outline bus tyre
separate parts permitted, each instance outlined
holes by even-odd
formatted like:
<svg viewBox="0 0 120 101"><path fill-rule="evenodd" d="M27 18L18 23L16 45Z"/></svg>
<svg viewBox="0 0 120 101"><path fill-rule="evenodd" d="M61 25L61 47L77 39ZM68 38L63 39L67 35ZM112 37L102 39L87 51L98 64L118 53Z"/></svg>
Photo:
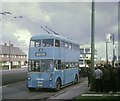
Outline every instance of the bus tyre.
<svg viewBox="0 0 120 101"><path fill-rule="evenodd" d="M75 79L74 83L75 82L76 85L78 82L78 76L76 74Z"/></svg>
<svg viewBox="0 0 120 101"><path fill-rule="evenodd" d="M59 91L61 87L61 83L59 78L58 80L57 78L56 85L55 91Z"/></svg>

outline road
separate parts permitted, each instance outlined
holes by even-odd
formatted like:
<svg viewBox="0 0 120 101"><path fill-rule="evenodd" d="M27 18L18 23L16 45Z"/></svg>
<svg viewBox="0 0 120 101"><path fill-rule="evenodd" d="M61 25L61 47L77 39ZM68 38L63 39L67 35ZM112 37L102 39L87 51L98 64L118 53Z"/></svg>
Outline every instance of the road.
<svg viewBox="0 0 120 101"><path fill-rule="evenodd" d="M44 90L40 89L42 90L37 90L33 92L31 92L27 89L26 84L25 82L20 82L22 83L18 83L9 85L3 87L2 92L2 99L43 99L53 95L54 94L56 93L54 92L49 92L46 90Z"/></svg>
<svg viewBox="0 0 120 101"><path fill-rule="evenodd" d="M53 96L49 97L49 99L73 99L73 98L82 94L88 92L89 88L88 87L88 83L87 78L83 78L85 79L80 83L74 86L65 92L60 94L61 95L57 95L57 94Z"/></svg>
<svg viewBox="0 0 120 101"><path fill-rule="evenodd" d="M2 96L3 98L1 99L45 99L55 95L59 95L64 93L70 90L76 86L80 85L80 83L66 87L57 92L54 92L50 90L46 89L41 89L31 92L26 88L26 84L25 81L23 82L21 82L14 84L7 85L3 87L2 92ZM81 82L84 80L82 77Z"/></svg>
<svg viewBox="0 0 120 101"><path fill-rule="evenodd" d="M27 79L27 68L22 68L24 69L19 69L9 70L5 70L1 71L0 76L2 75L2 85L5 85L14 83L24 81ZM0 83L1 83L1 82L0 81Z"/></svg>

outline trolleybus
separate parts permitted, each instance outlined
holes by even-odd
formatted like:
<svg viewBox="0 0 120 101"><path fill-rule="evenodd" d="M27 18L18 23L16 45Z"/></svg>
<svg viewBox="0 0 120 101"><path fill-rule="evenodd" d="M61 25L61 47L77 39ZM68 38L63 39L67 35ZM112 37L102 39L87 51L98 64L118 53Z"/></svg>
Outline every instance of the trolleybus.
<svg viewBox="0 0 120 101"><path fill-rule="evenodd" d="M33 90L36 88L46 88L55 89L57 92L61 87L65 86L65 85L73 82L76 83L79 81L79 70L78 65L79 67L79 62L80 52L79 45L77 42L67 38L63 37L59 35L53 34L42 34L38 35L35 35L31 37L29 46L28 61L28 73L27 86L29 90Z"/></svg>

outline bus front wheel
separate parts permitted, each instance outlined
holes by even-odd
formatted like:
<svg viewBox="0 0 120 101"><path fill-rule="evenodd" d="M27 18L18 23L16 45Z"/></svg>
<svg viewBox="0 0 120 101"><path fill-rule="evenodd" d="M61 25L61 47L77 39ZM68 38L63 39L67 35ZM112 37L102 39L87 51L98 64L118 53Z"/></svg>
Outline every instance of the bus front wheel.
<svg viewBox="0 0 120 101"><path fill-rule="evenodd" d="M59 78L58 80L57 78L56 85L55 91L59 91L61 87L61 83Z"/></svg>

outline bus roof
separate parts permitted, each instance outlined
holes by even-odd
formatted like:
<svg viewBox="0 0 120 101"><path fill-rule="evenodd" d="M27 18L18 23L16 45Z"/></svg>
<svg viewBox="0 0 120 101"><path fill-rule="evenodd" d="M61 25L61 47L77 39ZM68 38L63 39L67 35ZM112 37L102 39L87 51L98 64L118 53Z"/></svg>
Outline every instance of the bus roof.
<svg viewBox="0 0 120 101"><path fill-rule="evenodd" d="M77 42L73 40L59 35L54 34L50 34L44 33L46 34L41 34L32 36L31 39L32 40L45 39L56 39L68 42L73 43L79 45L79 43L77 43Z"/></svg>

